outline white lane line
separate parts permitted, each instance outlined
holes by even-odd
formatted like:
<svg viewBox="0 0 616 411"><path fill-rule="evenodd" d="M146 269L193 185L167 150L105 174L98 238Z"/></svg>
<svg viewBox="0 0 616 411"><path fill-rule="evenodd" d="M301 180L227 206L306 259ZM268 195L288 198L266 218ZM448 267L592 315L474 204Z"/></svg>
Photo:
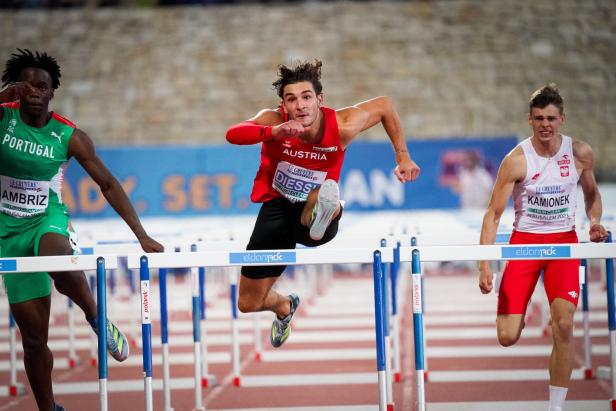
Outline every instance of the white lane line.
<svg viewBox="0 0 616 411"><path fill-rule="evenodd" d="M303 350L291 349L283 351L263 351L261 354L261 361L266 362L278 362L301 361L316 361L335 360L339 361L344 360L376 360L376 348L360 349L354 349L342 348L340 349L307 349Z"/></svg>
<svg viewBox="0 0 616 411"><path fill-rule="evenodd" d="M427 339L432 340L463 339L496 339L496 332L495 325L491 327L454 328L428 328L425 333ZM538 338L543 336L543 331L542 327L525 327L522 333L522 337ZM609 330L601 328L591 328L590 333L591 337L605 337L609 335ZM579 327L574 330L574 337L583 337L585 331Z"/></svg>
<svg viewBox="0 0 616 411"><path fill-rule="evenodd" d="M257 408L226 409L221 409L209 410L212 411L375 411L378 405L358 405L338 406L334 406L329 405L325 406L312 406L290 407L279 407Z"/></svg>
<svg viewBox="0 0 616 411"><path fill-rule="evenodd" d="M54 383L53 388L54 394L74 394L99 393L99 381L93 381L91 382L61 383ZM108 392L143 392L144 388L144 383L143 379L137 379L135 380L110 380L107 382ZM188 378L172 378L170 381L170 387L173 389L194 389L194 385L195 381L193 377ZM155 390L162 390L162 379L152 379L152 388Z"/></svg>
<svg viewBox="0 0 616 411"><path fill-rule="evenodd" d="M456 382L511 381L549 381L549 373L547 369L524 369L520 370L504 369L498 370L478 370L456 371L436 371L430 370L429 377L431 383L446 382ZM574 369L571 378L574 380L585 380L584 370L580 369Z"/></svg>
<svg viewBox="0 0 616 411"><path fill-rule="evenodd" d="M339 385L362 384L376 384L378 380L377 372L370 373L347 373L325 374L299 374L277 375L266 376L262 375L257 376L243 375L241 378L241 387L268 387L291 386L316 385Z"/></svg>
<svg viewBox="0 0 616 411"><path fill-rule="evenodd" d="M170 367L181 365L194 364L194 353L175 353L169 355ZM123 362L112 361L108 361L108 367L113 368L137 366L142 366L143 362L142 356L138 354L132 355ZM226 352L215 352L209 351L207 359L209 364L221 364L230 363L231 359L230 353ZM69 363L67 358L54 358L54 370L62 370L69 369ZM162 365L162 354L152 354L152 365ZM10 362L4 360L0 362L0 371L8 371L10 366ZM18 358L17 367L17 371L24 371L23 358Z"/></svg>
<svg viewBox="0 0 616 411"><path fill-rule="evenodd" d="M496 318L496 311L488 314L463 314L454 312L447 314L431 314L428 307L427 312L424 316L424 320L427 326L434 325L445 325L454 324L458 325L467 324L495 324ZM601 321L607 322L607 312L590 312L589 315L590 321L596 322ZM583 318L583 314L579 311L574 315L574 322L582 322Z"/></svg>
<svg viewBox="0 0 616 411"><path fill-rule="evenodd" d="M477 402L473 403L469 402L427 403L427 411L492 411L496 410L501 411L545 411L548 403L547 401L517 401L513 402ZM610 408L608 400L571 401L570 399L566 403L566 411L604 411Z"/></svg>
<svg viewBox="0 0 616 411"><path fill-rule="evenodd" d="M552 345L518 345L510 347L503 347L496 345L488 345L466 347L462 346L454 346L436 347L428 345L426 348L427 356L431 358L458 358L481 357L527 357L546 356L550 355L552 349ZM592 351L593 355L605 355L609 354L609 345L605 344L597 344L592 346Z"/></svg>

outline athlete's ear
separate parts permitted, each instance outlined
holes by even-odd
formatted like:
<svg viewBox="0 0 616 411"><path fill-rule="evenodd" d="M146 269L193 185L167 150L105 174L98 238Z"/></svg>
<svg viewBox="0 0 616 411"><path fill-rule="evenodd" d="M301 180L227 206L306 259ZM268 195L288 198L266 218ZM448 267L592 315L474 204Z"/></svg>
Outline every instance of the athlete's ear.
<svg viewBox="0 0 616 411"><path fill-rule="evenodd" d="M50 95L50 99L51 101L54 97L54 90L51 90Z"/></svg>
<svg viewBox="0 0 616 411"><path fill-rule="evenodd" d="M324 96L322 92L321 94L318 94L317 97L318 105L320 106L322 105Z"/></svg>
<svg viewBox="0 0 616 411"><path fill-rule="evenodd" d="M282 117L282 121L284 122L288 121L288 117L284 104L284 100L281 100L279 107L280 113Z"/></svg>

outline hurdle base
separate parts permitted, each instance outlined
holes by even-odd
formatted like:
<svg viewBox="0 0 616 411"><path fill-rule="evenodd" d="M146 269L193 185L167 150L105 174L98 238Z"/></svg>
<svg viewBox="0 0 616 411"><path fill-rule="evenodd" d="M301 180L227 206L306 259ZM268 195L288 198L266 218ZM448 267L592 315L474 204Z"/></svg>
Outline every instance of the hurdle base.
<svg viewBox="0 0 616 411"><path fill-rule="evenodd" d="M98 366L98 362L97 358L91 358L90 360L90 364L92 367L96 367Z"/></svg>
<svg viewBox="0 0 616 411"><path fill-rule="evenodd" d="M74 357L72 358L68 358L68 368L71 369L75 368L79 363L80 365L80 360L78 357Z"/></svg>
<svg viewBox="0 0 616 411"><path fill-rule="evenodd" d="M260 352L256 352L254 356L254 360L257 362L261 362L262 358L261 354Z"/></svg>
<svg viewBox="0 0 616 411"><path fill-rule="evenodd" d="M604 380L611 380L611 368L608 366L598 366L596 370L596 378Z"/></svg>
<svg viewBox="0 0 616 411"><path fill-rule="evenodd" d="M402 378L401 377L401 373L399 372L395 372L394 375L394 382L400 382Z"/></svg>
<svg viewBox="0 0 616 411"><path fill-rule="evenodd" d="M14 397L20 395L25 395L26 393L26 388L24 384L18 383L15 385L10 385L9 388L9 396Z"/></svg>
<svg viewBox="0 0 616 411"><path fill-rule="evenodd" d="M204 388L213 387L217 385L217 379L215 375L208 374L207 376L201 378L201 386Z"/></svg>
<svg viewBox="0 0 616 411"><path fill-rule="evenodd" d="M237 376L233 378L233 385L236 387L240 387L240 377Z"/></svg>
<svg viewBox="0 0 616 411"><path fill-rule="evenodd" d="M591 368L586 368L588 369L584 369L584 379L588 380L593 379L594 379L593 369Z"/></svg>
<svg viewBox="0 0 616 411"><path fill-rule="evenodd" d="M611 409L612 411L616 411L616 400L614 399L612 399L611 402Z"/></svg>
<svg viewBox="0 0 616 411"><path fill-rule="evenodd" d="M428 375L428 371L426 370L424 370L424 382L428 382L429 378Z"/></svg>
<svg viewBox="0 0 616 411"><path fill-rule="evenodd" d="M394 411L394 404L387 404L387 411Z"/></svg>

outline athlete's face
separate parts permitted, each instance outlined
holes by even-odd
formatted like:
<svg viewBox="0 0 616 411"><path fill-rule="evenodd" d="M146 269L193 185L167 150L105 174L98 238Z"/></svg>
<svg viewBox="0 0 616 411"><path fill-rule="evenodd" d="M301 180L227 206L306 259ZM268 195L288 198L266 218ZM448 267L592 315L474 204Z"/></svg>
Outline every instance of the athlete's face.
<svg viewBox="0 0 616 411"><path fill-rule="evenodd" d="M17 81L28 83L30 86L20 99L20 104L23 110L29 114L37 115L40 114L47 113L49 101L53 98L52 81L51 77L47 71L37 68L26 68L21 71Z"/></svg>
<svg viewBox="0 0 616 411"><path fill-rule="evenodd" d="M565 119L564 113L561 113L557 106L550 104L544 108L532 108L528 121L533 130L533 136L541 142L548 142L560 134L560 127L563 123Z"/></svg>
<svg viewBox="0 0 616 411"><path fill-rule="evenodd" d="M323 98L322 94L317 95L311 82L306 81L287 85L283 88L283 102L285 109L289 115L289 118L299 121L305 127L309 127L319 118L320 108Z"/></svg>

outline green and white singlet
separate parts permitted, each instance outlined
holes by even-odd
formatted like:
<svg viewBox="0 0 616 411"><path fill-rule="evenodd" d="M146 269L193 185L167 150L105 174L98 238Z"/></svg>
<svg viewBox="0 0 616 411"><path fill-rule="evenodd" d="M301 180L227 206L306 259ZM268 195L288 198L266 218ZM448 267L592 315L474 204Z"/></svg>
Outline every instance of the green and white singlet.
<svg viewBox="0 0 616 411"><path fill-rule="evenodd" d="M65 170L68 163L68 147L70 139L76 127L73 123L52 112L50 121L42 128L31 127L23 122L20 115L19 102L0 105L3 114L0 125L0 257L34 256L38 254L39 242L43 234L51 232L70 237L68 212L61 195L61 188ZM31 274L5 274L3 277L10 304L50 295L50 281L47 273L33 273Z"/></svg>

